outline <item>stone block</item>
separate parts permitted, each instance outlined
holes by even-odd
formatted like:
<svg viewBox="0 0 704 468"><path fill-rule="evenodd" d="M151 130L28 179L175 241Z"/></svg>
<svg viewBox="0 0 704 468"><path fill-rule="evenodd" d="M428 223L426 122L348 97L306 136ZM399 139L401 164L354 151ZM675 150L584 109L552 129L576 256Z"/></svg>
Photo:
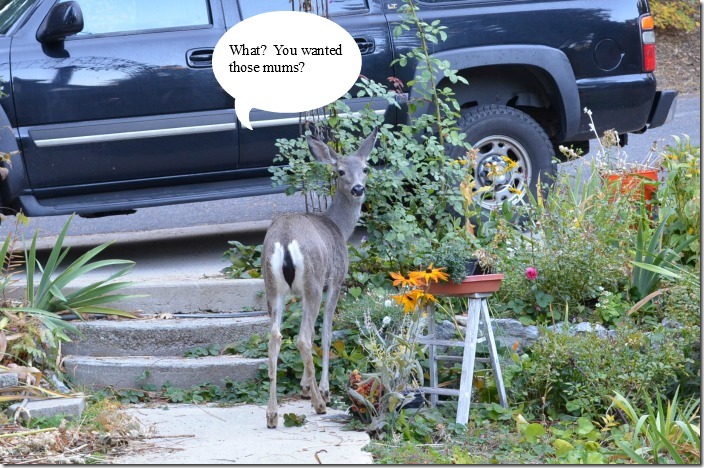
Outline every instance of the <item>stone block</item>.
<svg viewBox="0 0 704 468"><path fill-rule="evenodd" d="M0 373L0 388L16 386L18 385L18 374L9 372L11 373Z"/></svg>
<svg viewBox="0 0 704 468"><path fill-rule="evenodd" d="M56 398L40 400L30 400L23 406L26 411L23 411L19 418L26 420L41 417L47 418L58 415L62 415L69 419L76 419L80 417L85 407L85 398L81 396L69 398ZM16 410L23 404L19 403L15 403L7 409L7 415L12 418Z"/></svg>

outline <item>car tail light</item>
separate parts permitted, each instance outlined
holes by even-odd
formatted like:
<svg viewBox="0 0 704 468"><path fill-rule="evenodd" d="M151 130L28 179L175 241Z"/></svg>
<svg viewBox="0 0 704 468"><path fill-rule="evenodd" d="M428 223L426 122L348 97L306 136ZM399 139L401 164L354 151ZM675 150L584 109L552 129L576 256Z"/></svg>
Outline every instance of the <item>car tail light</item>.
<svg viewBox="0 0 704 468"><path fill-rule="evenodd" d="M656 67L656 58L655 39L654 24L653 17L649 14L641 16L640 21L641 40L643 53L643 72L653 72Z"/></svg>

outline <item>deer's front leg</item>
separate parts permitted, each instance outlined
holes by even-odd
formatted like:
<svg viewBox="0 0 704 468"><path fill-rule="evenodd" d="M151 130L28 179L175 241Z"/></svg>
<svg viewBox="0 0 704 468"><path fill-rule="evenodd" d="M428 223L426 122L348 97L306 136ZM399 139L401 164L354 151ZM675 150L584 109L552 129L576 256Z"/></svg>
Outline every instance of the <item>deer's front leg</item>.
<svg viewBox="0 0 704 468"><path fill-rule="evenodd" d="M326 403L330 403L329 378L329 357L331 345L332 333L332 325L334 314L338 301L340 288L339 287L330 287L328 293L328 297L326 301L323 320L322 341L322 366L319 390L322 397Z"/></svg>

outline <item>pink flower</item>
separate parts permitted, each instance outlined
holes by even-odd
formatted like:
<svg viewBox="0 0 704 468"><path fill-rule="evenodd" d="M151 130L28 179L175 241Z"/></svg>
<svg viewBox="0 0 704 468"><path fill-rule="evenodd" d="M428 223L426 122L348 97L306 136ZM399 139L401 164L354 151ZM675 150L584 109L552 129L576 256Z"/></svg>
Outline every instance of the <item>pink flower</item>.
<svg viewBox="0 0 704 468"><path fill-rule="evenodd" d="M538 277L538 272L536 268L534 267L527 267L525 271L525 275L528 280L534 280Z"/></svg>

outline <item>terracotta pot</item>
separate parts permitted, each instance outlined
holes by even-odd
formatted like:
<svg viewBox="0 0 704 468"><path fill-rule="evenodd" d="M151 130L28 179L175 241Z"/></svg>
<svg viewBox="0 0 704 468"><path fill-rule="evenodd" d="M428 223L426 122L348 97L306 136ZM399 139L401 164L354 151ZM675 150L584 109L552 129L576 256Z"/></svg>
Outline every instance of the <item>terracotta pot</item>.
<svg viewBox="0 0 704 468"><path fill-rule="evenodd" d="M434 295L441 296L447 296L456 297L474 293L486 293L498 291L504 276L503 274L486 274L480 275L467 276L461 284L455 284L451 282L439 283L432 283L429 287L428 292Z"/></svg>
<svg viewBox="0 0 704 468"><path fill-rule="evenodd" d="M657 188L658 174L658 169L647 169L645 170L640 170L623 174L610 174L606 176L607 183L617 186L620 193L624 195L629 195L635 200L645 201L649 211L650 210L651 202L654 194Z"/></svg>

